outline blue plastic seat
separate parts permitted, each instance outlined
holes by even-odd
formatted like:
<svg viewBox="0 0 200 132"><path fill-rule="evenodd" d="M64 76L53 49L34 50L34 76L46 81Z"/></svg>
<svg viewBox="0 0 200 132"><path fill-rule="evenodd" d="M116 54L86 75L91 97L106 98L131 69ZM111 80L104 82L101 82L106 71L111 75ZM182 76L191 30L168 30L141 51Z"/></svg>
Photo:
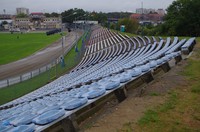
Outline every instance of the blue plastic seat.
<svg viewBox="0 0 200 132"><path fill-rule="evenodd" d="M165 56L161 58L163 62L166 62L170 60L169 56Z"/></svg>
<svg viewBox="0 0 200 132"><path fill-rule="evenodd" d="M9 118L2 121L1 123L6 126L11 125L11 123L10 122L16 119L18 115L13 115L15 116L10 116Z"/></svg>
<svg viewBox="0 0 200 132"><path fill-rule="evenodd" d="M9 124L15 125L13 126L26 125L32 123L32 121L37 115L29 113L29 115L27 112L26 114L20 115L13 120L9 122L11 123Z"/></svg>
<svg viewBox="0 0 200 132"><path fill-rule="evenodd" d="M142 74L142 71L140 67L136 67L138 68L133 68L133 69L126 71L129 72L132 77L136 77Z"/></svg>
<svg viewBox="0 0 200 132"><path fill-rule="evenodd" d="M53 110L59 110L60 108L60 106L59 105L56 105L52 106L46 107L37 111L37 114L42 114L48 111Z"/></svg>
<svg viewBox="0 0 200 132"><path fill-rule="evenodd" d="M158 59L157 61L157 65L161 65L164 61L162 59Z"/></svg>
<svg viewBox="0 0 200 132"><path fill-rule="evenodd" d="M13 128L13 126L11 125L0 124L0 132L6 132Z"/></svg>
<svg viewBox="0 0 200 132"><path fill-rule="evenodd" d="M132 78L133 77L129 74L122 74L120 79L120 83L124 83L131 80Z"/></svg>
<svg viewBox="0 0 200 132"><path fill-rule="evenodd" d="M109 80L105 81L102 85L101 83L101 87L107 90L111 90L117 88L120 84L120 82L118 81L112 81Z"/></svg>
<svg viewBox="0 0 200 132"><path fill-rule="evenodd" d="M150 68L149 64L144 64L146 65L142 65L141 68L142 72L146 72L150 70Z"/></svg>
<svg viewBox="0 0 200 132"><path fill-rule="evenodd" d="M130 74L126 73L122 73L118 74L114 76L113 76L111 80L115 81L119 81L120 83L124 83L130 80L131 80L132 76Z"/></svg>
<svg viewBox="0 0 200 132"><path fill-rule="evenodd" d="M157 61L151 61L149 62L150 68L155 68L157 65Z"/></svg>
<svg viewBox="0 0 200 132"><path fill-rule="evenodd" d="M9 130L9 132L34 132L35 130L35 125L33 124L29 125L23 125L16 127L12 128L14 129Z"/></svg>
<svg viewBox="0 0 200 132"><path fill-rule="evenodd" d="M61 117L65 114L65 112L62 108L62 110L52 110L48 111L37 117L33 119L33 122L36 124L40 125L44 125L52 122Z"/></svg>
<svg viewBox="0 0 200 132"><path fill-rule="evenodd" d="M82 98L74 98L71 100L63 104L64 105L60 106L66 110L72 110L78 108L87 103L88 99L84 97L80 97Z"/></svg>
<svg viewBox="0 0 200 132"><path fill-rule="evenodd" d="M82 97L87 97L89 99L93 99L98 97L104 94L105 94L106 90L101 88L96 88L92 90L90 90L82 95Z"/></svg>

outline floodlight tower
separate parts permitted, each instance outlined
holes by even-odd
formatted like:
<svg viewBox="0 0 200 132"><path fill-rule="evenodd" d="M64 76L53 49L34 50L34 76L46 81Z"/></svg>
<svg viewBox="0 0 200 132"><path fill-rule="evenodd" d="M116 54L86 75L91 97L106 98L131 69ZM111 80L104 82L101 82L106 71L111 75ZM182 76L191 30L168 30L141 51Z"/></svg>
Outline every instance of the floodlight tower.
<svg viewBox="0 0 200 132"><path fill-rule="evenodd" d="M64 67L65 66L64 55L64 40L63 29L64 31L63 27L63 23L62 19L65 18L66 18L73 15L77 14L77 12L75 12L67 16L63 17L61 17L61 28L62 42L62 55L60 59L62 60L60 60L61 62L61 66Z"/></svg>
<svg viewBox="0 0 200 132"><path fill-rule="evenodd" d="M142 9L142 34L141 34L143 37L143 33L144 23L144 11L143 6L143 2L141 3Z"/></svg>

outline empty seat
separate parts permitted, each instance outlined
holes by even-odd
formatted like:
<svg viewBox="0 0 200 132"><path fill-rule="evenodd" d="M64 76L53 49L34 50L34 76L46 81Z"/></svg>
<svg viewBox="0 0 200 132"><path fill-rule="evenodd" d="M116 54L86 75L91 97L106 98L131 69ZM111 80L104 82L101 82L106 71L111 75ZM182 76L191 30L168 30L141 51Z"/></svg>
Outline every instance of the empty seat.
<svg viewBox="0 0 200 132"><path fill-rule="evenodd" d="M51 110L49 111L48 111L39 116L34 119L33 120L34 123L40 125L44 125L52 122L61 117L65 114L65 111L63 110Z"/></svg>
<svg viewBox="0 0 200 132"><path fill-rule="evenodd" d="M7 131L11 132L34 132L35 130L35 125L33 124L29 125L23 125L16 127L13 128Z"/></svg>

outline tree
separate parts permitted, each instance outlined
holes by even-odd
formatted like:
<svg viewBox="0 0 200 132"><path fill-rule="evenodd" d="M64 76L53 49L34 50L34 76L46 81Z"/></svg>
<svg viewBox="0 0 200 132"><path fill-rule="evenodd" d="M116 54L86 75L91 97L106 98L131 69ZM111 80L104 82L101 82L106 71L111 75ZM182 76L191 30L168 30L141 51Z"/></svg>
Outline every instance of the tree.
<svg viewBox="0 0 200 132"><path fill-rule="evenodd" d="M75 18L70 14L73 14L74 13L74 9L70 9L61 13L62 19L62 20L64 23L69 22L67 23L72 23ZM70 17L70 15L71 15L71 16Z"/></svg>
<svg viewBox="0 0 200 132"><path fill-rule="evenodd" d="M50 13L46 13L44 14L46 18L47 17L59 17L60 14L59 14L55 12L51 13L50 15Z"/></svg>
<svg viewBox="0 0 200 132"><path fill-rule="evenodd" d="M15 17L20 18L24 18L28 17L26 14L22 13L19 14Z"/></svg>
<svg viewBox="0 0 200 132"><path fill-rule="evenodd" d="M0 29L4 29L4 25L8 24L8 22L6 21L2 21L0 24Z"/></svg>
<svg viewBox="0 0 200 132"><path fill-rule="evenodd" d="M55 12L53 12L52 14L51 12L51 17L59 17L59 14Z"/></svg>
<svg viewBox="0 0 200 132"><path fill-rule="evenodd" d="M108 18L117 18L118 19L129 18L132 13L126 12L111 12L106 14Z"/></svg>
<svg viewBox="0 0 200 132"><path fill-rule="evenodd" d="M49 13L45 13L44 16L47 17L51 17L51 14Z"/></svg>
<svg viewBox="0 0 200 132"><path fill-rule="evenodd" d="M93 20L97 21L102 24L104 25L107 20L107 18L106 14L101 12L97 13L98 12L93 12Z"/></svg>
<svg viewBox="0 0 200 132"><path fill-rule="evenodd" d="M2 21L2 25L5 25L9 23L6 21Z"/></svg>
<svg viewBox="0 0 200 132"><path fill-rule="evenodd" d="M110 27L111 29L115 29L116 31L117 25L114 23L110 23Z"/></svg>
<svg viewBox="0 0 200 132"><path fill-rule="evenodd" d="M167 30L167 34L169 35L188 36L199 36L200 34L200 11L199 9L200 5L200 1L198 0L176 0L178 1L174 1L167 9L167 15L165 16L165 20L164 29Z"/></svg>
<svg viewBox="0 0 200 132"><path fill-rule="evenodd" d="M139 25L138 21L136 19L124 18L125 19L120 19L118 22L117 30L118 28L119 30L121 25L125 25L125 32L134 33L136 33L137 30Z"/></svg>
<svg viewBox="0 0 200 132"><path fill-rule="evenodd" d="M76 18L76 20L81 19L83 19L84 15L88 13L86 12L82 9L73 8L75 9L70 9L61 13L62 19L62 20L65 24L65 22L72 23Z"/></svg>

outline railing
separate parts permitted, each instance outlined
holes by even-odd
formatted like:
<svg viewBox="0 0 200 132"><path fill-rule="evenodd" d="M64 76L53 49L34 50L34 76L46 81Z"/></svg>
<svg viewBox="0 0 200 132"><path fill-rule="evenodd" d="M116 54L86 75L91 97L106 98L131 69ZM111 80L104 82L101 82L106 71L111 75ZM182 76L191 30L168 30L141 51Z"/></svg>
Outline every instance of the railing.
<svg viewBox="0 0 200 132"><path fill-rule="evenodd" d="M2 80L0 80L0 88L2 88L10 86L14 84L16 84L27 80L37 76L41 74L42 73L49 71L54 67L56 67L60 62L60 55L58 58L52 61L51 62L51 63L38 69L31 71L21 75L17 76ZM74 41L72 46L66 50L64 51L64 55L65 55L77 44L80 39L82 40L82 45L79 52L77 54L74 59L70 60L68 60L70 61L65 63L71 63L71 61L79 62L81 58L81 56L83 56L85 49L85 43L87 43L89 39L90 31L89 29L88 31L87 31L79 38L78 38ZM50 77L48 77L49 79L50 81Z"/></svg>

